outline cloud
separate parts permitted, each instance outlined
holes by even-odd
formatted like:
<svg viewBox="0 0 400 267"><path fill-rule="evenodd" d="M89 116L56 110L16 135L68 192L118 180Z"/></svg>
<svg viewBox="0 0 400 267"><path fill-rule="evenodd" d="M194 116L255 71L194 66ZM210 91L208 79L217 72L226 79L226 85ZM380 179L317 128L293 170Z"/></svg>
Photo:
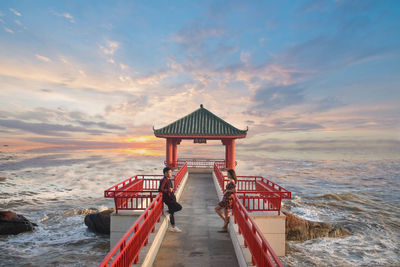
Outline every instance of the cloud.
<svg viewBox="0 0 400 267"><path fill-rule="evenodd" d="M308 131L312 130L325 129L323 128L325 127L320 124L311 122L297 121L287 121L279 119L277 119L273 121L272 120L271 124L266 130L271 129L269 130L289 131Z"/></svg>
<svg viewBox="0 0 400 267"><path fill-rule="evenodd" d="M16 10L11 8L9 10L17 16L22 16L22 14Z"/></svg>
<svg viewBox="0 0 400 267"><path fill-rule="evenodd" d="M346 104L341 101L338 97L330 96L331 97L326 97L320 100L313 104L311 103L309 104L314 107L309 111L311 112L322 112L341 107L345 106Z"/></svg>
<svg viewBox="0 0 400 267"><path fill-rule="evenodd" d="M188 50L198 49L202 46L207 39L220 37L224 35L224 31L222 28L214 26L206 26L201 23L197 22L192 22L194 23L189 24L180 30L173 36L173 40L185 46Z"/></svg>
<svg viewBox="0 0 400 267"><path fill-rule="evenodd" d="M134 96L136 97L131 96L128 100L116 105L107 105L105 109L105 111L107 115L116 114L123 114L127 115L132 118L142 110L149 106L149 97L145 95L140 95L142 96Z"/></svg>
<svg viewBox="0 0 400 267"><path fill-rule="evenodd" d="M14 31L5 26L3 26L3 29L7 32L13 34L14 34Z"/></svg>
<svg viewBox="0 0 400 267"><path fill-rule="evenodd" d="M99 45L100 50L106 55L114 55L115 51L119 48L120 44L116 41L108 40L105 45Z"/></svg>
<svg viewBox="0 0 400 267"><path fill-rule="evenodd" d="M251 53L248 51L244 52L246 51L242 51L240 55L240 59L242 63L247 64L248 64L251 58Z"/></svg>
<svg viewBox="0 0 400 267"><path fill-rule="evenodd" d="M69 125L64 125L44 123L33 123L16 120L0 120L0 126L5 128L21 130L25 132L36 133L34 134L53 136L68 136L67 132L68 133L75 132L86 133L96 135L110 133L106 131L92 129L88 129L84 127L80 127Z"/></svg>
<svg viewBox="0 0 400 267"><path fill-rule="evenodd" d="M160 77L158 73L155 73L150 76L143 75L135 78L122 81L119 79L120 73L111 70L100 64L96 66L90 66L84 71L85 75L78 71L87 64L84 62L75 62L70 59L64 63L59 62L43 56L37 53L34 58L49 64L38 64L34 61L28 61L29 59L24 58L24 64L22 69L21 64L21 59L15 58L0 60L0 75L20 81L26 84L19 89L31 87L33 83L43 83L42 87L68 88L68 90L83 91L90 89L97 92L125 91L130 92L146 90L151 84L146 83L158 84L159 79L165 78L165 75Z"/></svg>
<svg viewBox="0 0 400 267"><path fill-rule="evenodd" d="M126 65L122 63L120 63L120 66L121 70L126 70L130 68Z"/></svg>
<svg viewBox="0 0 400 267"><path fill-rule="evenodd" d="M278 110L289 106L301 104L305 101L304 92L304 88L303 88L297 84L292 85L272 86L273 87L260 88L256 93L253 99L256 104L255 107L256 109L271 110Z"/></svg>
<svg viewBox="0 0 400 267"><path fill-rule="evenodd" d="M46 144L56 145L67 146L73 145L74 146L78 146L84 148L92 147L103 148L111 148L126 147L127 143L123 142L105 141L93 141L78 139L53 138L51 137L30 137L28 138L24 138L24 140Z"/></svg>
<svg viewBox="0 0 400 267"><path fill-rule="evenodd" d="M125 128L117 125L105 123L106 122L101 122L83 121L79 121L79 120L76 122L84 126L96 126L100 128L114 130L125 130Z"/></svg>
<svg viewBox="0 0 400 267"><path fill-rule="evenodd" d="M54 15L61 17L63 17L69 20L71 23L75 23L74 17L69 13L65 12L66 13L61 13L53 12Z"/></svg>
<svg viewBox="0 0 400 267"><path fill-rule="evenodd" d="M42 61L46 62L50 62L51 60L47 57L43 56L39 54L35 54L36 58Z"/></svg>
<svg viewBox="0 0 400 267"><path fill-rule="evenodd" d="M399 42L398 38L390 38L396 34L394 27L388 27L387 24L393 24L387 18L391 8L389 2L383 4L378 1L312 1L300 7L300 16L306 18L298 22L297 30L307 32L311 28L317 29L314 24L318 23L320 30L303 41L287 48L279 57L279 62L286 62L289 66L321 72L333 71L366 61L382 58L394 55L399 55Z"/></svg>
<svg viewBox="0 0 400 267"><path fill-rule="evenodd" d="M111 133L108 131L113 131L114 134L123 132L127 129L119 125L106 122L104 117L100 116L90 116L85 113L78 111L70 111L60 108L55 110L46 108L37 108L32 110L28 110L21 112L0 112L0 118L5 118L0 121L0 126L10 129L17 129L27 132L45 135L66 136L66 133L80 132L97 135Z"/></svg>

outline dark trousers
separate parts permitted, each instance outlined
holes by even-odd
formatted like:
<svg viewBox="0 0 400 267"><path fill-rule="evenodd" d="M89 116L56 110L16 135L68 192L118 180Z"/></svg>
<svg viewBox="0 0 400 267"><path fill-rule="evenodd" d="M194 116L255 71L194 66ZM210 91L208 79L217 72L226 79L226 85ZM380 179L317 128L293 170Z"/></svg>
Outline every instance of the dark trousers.
<svg viewBox="0 0 400 267"><path fill-rule="evenodd" d="M182 206L177 202L168 202L170 203L165 203L168 207L168 211L170 215L170 219L171 225L175 225L174 214L176 212L181 210L182 208Z"/></svg>

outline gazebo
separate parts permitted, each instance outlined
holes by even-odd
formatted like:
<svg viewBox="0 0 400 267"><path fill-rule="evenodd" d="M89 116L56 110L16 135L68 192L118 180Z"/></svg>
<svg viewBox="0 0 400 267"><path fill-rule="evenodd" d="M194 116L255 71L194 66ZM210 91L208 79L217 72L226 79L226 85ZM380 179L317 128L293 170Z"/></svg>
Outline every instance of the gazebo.
<svg viewBox="0 0 400 267"><path fill-rule="evenodd" d="M226 168L231 169L235 169L235 139L240 138L245 138L248 130L240 130L225 121L206 109L201 104L199 109L172 123L160 129L153 129L155 137L166 138L166 160L167 166L174 168L177 167L177 145L179 145L182 139L193 139L195 143L206 143L206 140L220 140L225 147L225 156Z"/></svg>

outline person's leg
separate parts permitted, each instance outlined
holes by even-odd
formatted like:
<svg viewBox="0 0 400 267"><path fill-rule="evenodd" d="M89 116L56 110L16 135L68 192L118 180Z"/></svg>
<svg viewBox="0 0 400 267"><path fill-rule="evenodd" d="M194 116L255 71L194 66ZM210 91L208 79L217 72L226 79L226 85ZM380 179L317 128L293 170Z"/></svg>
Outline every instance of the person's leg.
<svg viewBox="0 0 400 267"><path fill-rule="evenodd" d="M224 209L225 217L225 221L224 228L227 228L228 223L229 225L230 213L230 209L231 208L227 207Z"/></svg>
<svg viewBox="0 0 400 267"><path fill-rule="evenodd" d="M219 205L218 204L215 208L216 213L225 221L225 217L222 211L223 207Z"/></svg>
<svg viewBox="0 0 400 267"><path fill-rule="evenodd" d="M175 222L173 214L176 212L180 211L182 208L182 207L178 202L175 202L171 203L171 207L170 210L172 213L172 217L171 224L174 228L175 226Z"/></svg>
<svg viewBox="0 0 400 267"><path fill-rule="evenodd" d="M175 227L174 212L171 212L170 214L170 218L171 226L174 227Z"/></svg>
<svg viewBox="0 0 400 267"><path fill-rule="evenodd" d="M227 210L228 208L226 207L221 207L221 209L219 210L221 218L223 218L224 222L224 224L221 230L217 231L220 232L224 233L227 232L227 228L229 217L228 218L229 214L228 212L227 214ZM223 215L222 209L224 209L224 213Z"/></svg>
<svg viewBox="0 0 400 267"><path fill-rule="evenodd" d="M170 222L173 227L175 226L174 214L175 210L174 212L174 207L173 203L166 203L168 207L168 211L170 215Z"/></svg>
<svg viewBox="0 0 400 267"><path fill-rule="evenodd" d="M182 206L177 202L175 202L171 205L174 212L180 211L182 208Z"/></svg>

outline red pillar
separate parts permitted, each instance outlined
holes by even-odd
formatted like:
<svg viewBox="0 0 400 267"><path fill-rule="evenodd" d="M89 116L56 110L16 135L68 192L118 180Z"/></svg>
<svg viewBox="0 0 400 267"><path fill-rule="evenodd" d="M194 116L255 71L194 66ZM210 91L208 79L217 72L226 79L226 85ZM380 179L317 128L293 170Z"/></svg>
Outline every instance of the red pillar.
<svg viewBox="0 0 400 267"><path fill-rule="evenodd" d="M179 145L181 141L181 139L171 139L172 147L171 157L171 161L172 165L170 165L174 168L178 167L177 160L177 145Z"/></svg>
<svg viewBox="0 0 400 267"><path fill-rule="evenodd" d="M226 168L229 169L235 169L235 139L223 139L221 140L225 147L225 154Z"/></svg>
<svg viewBox="0 0 400 267"><path fill-rule="evenodd" d="M176 149L177 149L176 141L174 138L172 141L172 167L176 167L177 161L177 153Z"/></svg>
<svg viewBox="0 0 400 267"><path fill-rule="evenodd" d="M230 166L227 168L231 169L235 169L235 139L231 139L230 142L229 146L230 148L229 147L230 159Z"/></svg>
<svg viewBox="0 0 400 267"><path fill-rule="evenodd" d="M225 147L225 167L228 168L229 150L228 152L229 147L228 149L228 142L227 144L226 139L224 143Z"/></svg>
<svg viewBox="0 0 400 267"><path fill-rule="evenodd" d="M167 138L166 141L166 166L171 167L172 167L173 163L173 146L172 142L173 140L169 138Z"/></svg>
<svg viewBox="0 0 400 267"><path fill-rule="evenodd" d="M222 144L225 146L225 167L228 168L229 164L230 157L229 146L229 140L227 139L221 139Z"/></svg>

